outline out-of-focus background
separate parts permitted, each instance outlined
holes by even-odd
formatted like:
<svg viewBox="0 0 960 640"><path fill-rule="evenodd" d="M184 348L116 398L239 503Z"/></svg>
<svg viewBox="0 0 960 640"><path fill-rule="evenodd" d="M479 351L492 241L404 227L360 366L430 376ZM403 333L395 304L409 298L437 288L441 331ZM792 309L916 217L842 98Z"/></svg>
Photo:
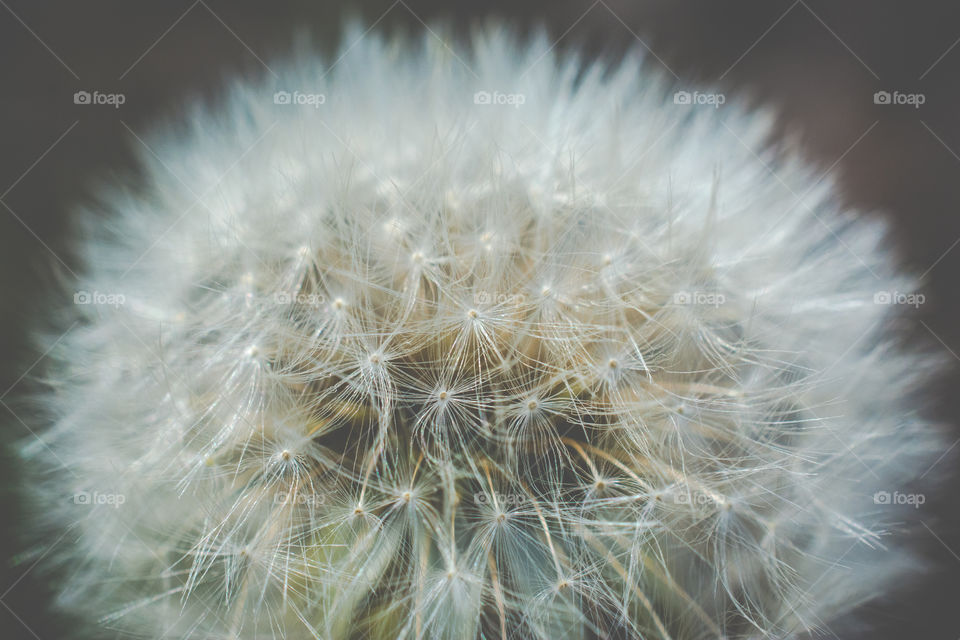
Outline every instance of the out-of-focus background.
<svg viewBox="0 0 960 640"><path fill-rule="evenodd" d="M225 79L238 74L261 75L290 47L295 33L307 34L325 52L337 48L344 19L353 16L382 28L419 32L439 21L460 29L494 18L523 31L543 24L559 50L579 49L598 57L615 57L629 48L644 49L651 63L676 80L677 91L704 88L772 108L780 115L779 135L788 136L824 173L837 181L849 206L889 219L901 260L925 279L923 304L901 313L904 336L955 361L954 372L934 382L925 414L945 424L950 437L929 477L939 477L958 465L951 446L960 441L960 395L957 391L960 354L960 123L960 3L883 0L747 0L727 3L714 0L485 0L360 0L356 1L142 0L0 0L0 399L0 445L32 436L28 392L43 368L43 358L28 336L45 321L49 295L78 268L69 223L74 205L89 200L97 182L132 168L140 137L156 119L176 118L186 100L215 98ZM861 637L955 640L960 636L960 531L953 507L957 482L940 481L940 490L927 494L913 527L931 570L892 599L867 605L863 613L875 626ZM0 468L0 638L70 639L70 622L48 612L50 588L18 527L23 506L16 492L19 464L4 448ZM84 104L74 96L81 91L124 95L121 106Z"/></svg>

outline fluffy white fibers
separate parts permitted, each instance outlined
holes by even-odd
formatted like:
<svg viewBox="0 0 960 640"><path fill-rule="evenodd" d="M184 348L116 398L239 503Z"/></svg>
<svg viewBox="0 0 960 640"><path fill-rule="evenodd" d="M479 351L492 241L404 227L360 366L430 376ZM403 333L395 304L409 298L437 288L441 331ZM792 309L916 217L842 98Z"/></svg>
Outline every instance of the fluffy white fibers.
<svg viewBox="0 0 960 640"><path fill-rule="evenodd" d="M939 442L915 411L914 391L929 362L894 347L883 292L910 291L884 248L882 224L843 212L830 180L767 140L771 119L734 104L680 99L658 72L632 57L607 68L557 56L543 37L523 46L490 31L457 50L430 34L417 46L354 31L332 61L302 56L261 81L235 83L216 109L197 109L181 124L144 137L142 185L108 190L83 242L87 265L70 321L80 321L56 347L46 405L52 426L24 451L45 474L37 483L47 528L69 532L52 553L65 568L59 603L94 623L145 638L641 638L655 640L794 637L826 624L891 587L911 564L887 526L906 516L873 494L902 486L928 466Z"/></svg>

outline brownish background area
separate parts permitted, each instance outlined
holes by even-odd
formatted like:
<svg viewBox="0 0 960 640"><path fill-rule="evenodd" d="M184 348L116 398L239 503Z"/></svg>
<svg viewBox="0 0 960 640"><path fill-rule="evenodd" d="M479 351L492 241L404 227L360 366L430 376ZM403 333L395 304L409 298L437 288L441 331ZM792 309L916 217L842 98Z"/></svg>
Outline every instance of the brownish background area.
<svg viewBox="0 0 960 640"><path fill-rule="evenodd" d="M702 81L779 110L783 134L793 136L811 160L836 177L849 204L891 220L900 257L925 279L926 304L903 315L904 335L954 359L960 352L960 245L960 87L960 7L955 2L764 0L738 2L702 1L471 1L255 2L244 0L153 1L0 0L0 322L0 432L4 443L29 435L31 407L22 399L44 367L26 334L42 318L58 278L76 268L69 225L72 205L89 197L92 185L118 168L131 169L138 135L158 117L176 117L180 104L192 96L215 97L223 79L237 73L264 74L264 65L287 49L296 29L308 32L327 51L334 49L345 13L391 28L422 29L421 23L441 19L460 28L489 17L501 18L520 29L544 23L561 49L585 48L594 56L615 56L627 47L649 48L652 62L677 78L677 88L696 88ZM935 570L894 599L869 605L863 613L877 625L867 632L837 626L824 637L954 639L960 637L960 545L955 510L957 483L943 482L937 495L930 494L919 514L918 539ZM1 520L0 558L9 559L0 575L0 638L70 639L69 623L47 613L48 581L20 555L18 464L7 454L0 465ZM949 447L960 435L957 375L953 373L932 383L926 413L947 425ZM127 95L121 109L74 105L73 92L93 88ZM923 93L927 101L919 108L873 104L877 90ZM957 467L952 451L938 465L931 477Z"/></svg>

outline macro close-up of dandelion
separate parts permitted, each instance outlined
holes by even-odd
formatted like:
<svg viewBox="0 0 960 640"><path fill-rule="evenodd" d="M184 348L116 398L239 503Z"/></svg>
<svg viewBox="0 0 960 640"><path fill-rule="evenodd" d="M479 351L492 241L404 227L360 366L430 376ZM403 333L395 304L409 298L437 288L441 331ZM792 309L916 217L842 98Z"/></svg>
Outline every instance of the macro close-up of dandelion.
<svg viewBox="0 0 960 640"><path fill-rule="evenodd" d="M558 48L548 31L488 22L467 33L426 22L408 36L359 19L346 24L336 49L324 54L299 44L255 73L230 75L211 99L183 101L179 112L133 130L131 164L99 177L71 219L72 257L30 334L43 365L29 394L12 456L23 469L25 551L19 564L47 579L51 610L71 621L65 637L154 639L623 638L670 640L860 637L878 626L863 611L904 593L931 566L914 539L938 521L921 508L954 439L930 416L924 394L950 367L950 348L935 334L911 342L900 329L904 314L923 305L925 269L904 264L890 237L895 225L850 206L837 180L778 133L775 111L706 82L679 85L648 46L634 43L613 59L595 59L584 48ZM75 105L122 111L126 95L80 89Z"/></svg>

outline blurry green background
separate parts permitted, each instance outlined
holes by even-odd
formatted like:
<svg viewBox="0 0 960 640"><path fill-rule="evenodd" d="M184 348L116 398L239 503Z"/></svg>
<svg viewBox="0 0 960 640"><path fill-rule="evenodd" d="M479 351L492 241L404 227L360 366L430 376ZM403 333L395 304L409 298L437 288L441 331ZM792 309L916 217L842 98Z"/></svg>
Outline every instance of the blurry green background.
<svg viewBox="0 0 960 640"><path fill-rule="evenodd" d="M238 74L262 75L268 63L288 50L295 32L309 33L322 50L333 51L345 16L358 16L383 28L417 32L439 20L459 29L495 17L521 31L544 24L560 49L585 49L591 56L614 57L628 48L647 49L651 63L676 78L678 89L695 89L702 82L777 110L781 133L794 139L811 160L837 180L849 205L890 218L901 259L918 273L926 274L925 306L903 313L904 336L959 359L960 337L960 183L960 6L955 2L767 0L738 1L471 1L252 2L245 0L124 1L0 0L0 324L0 437L4 445L29 436L32 425L28 394L45 366L28 334L48 319L51 307L65 303L56 287L77 269L69 222L74 205L89 199L95 185L118 169L133 169L137 140L156 118L176 118L185 99L215 97L225 78ZM864 613L878 625L869 632L844 631L845 637L949 639L960 637L956 595L960 590L960 549L953 484L926 499L917 536L936 570L891 601L870 604ZM22 538L17 462L6 452L0 460L0 638L70 639L69 622L48 613L49 586L22 551L33 541ZM949 446L960 436L956 372L931 387L926 413L950 428ZM120 109L73 104L74 91L122 92L127 99ZM874 104L873 93L881 90L924 94L922 107ZM937 466L941 473L958 466L952 451Z"/></svg>

